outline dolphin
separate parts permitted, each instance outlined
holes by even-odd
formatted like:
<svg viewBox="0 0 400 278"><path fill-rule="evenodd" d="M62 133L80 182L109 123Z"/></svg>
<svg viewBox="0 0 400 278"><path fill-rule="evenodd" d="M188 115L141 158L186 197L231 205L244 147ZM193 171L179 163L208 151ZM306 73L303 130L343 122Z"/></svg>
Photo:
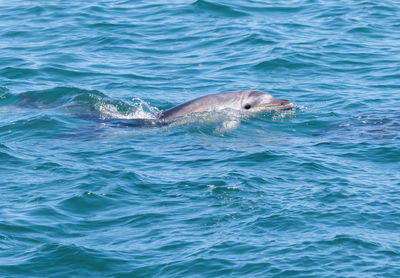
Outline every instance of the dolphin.
<svg viewBox="0 0 400 278"><path fill-rule="evenodd" d="M158 119L165 120L170 120L187 115L192 113L228 109L237 110L241 112L252 113L274 110L285 110L293 108L293 104L289 100L277 99L271 95L257 90L241 90L243 91L229 92L203 96L179 105L167 110L160 112L157 116Z"/></svg>

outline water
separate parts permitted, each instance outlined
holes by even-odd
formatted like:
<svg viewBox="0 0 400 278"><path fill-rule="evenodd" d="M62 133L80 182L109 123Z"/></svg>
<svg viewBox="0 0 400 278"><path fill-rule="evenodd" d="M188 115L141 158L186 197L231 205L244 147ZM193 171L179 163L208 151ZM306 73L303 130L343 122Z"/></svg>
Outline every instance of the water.
<svg viewBox="0 0 400 278"><path fill-rule="evenodd" d="M400 3L396 1L272 1L161 1L0 1L0 277L9 277L400 277L400 84ZM284 113L267 113L243 118L234 113L205 113L188 117L167 125L150 124L158 112L200 95L254 88L294 102L295 110Z"/></svg>

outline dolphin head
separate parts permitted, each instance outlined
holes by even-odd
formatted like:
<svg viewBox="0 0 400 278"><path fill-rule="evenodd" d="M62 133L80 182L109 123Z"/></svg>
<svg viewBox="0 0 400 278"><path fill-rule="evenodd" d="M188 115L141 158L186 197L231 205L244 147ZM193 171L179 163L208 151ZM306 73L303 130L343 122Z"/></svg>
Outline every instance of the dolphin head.
<svg viewBox="0 0 400 278"><path fill-rule="evenodd" d="M271 95L260 91L250 90L242 91L243 95L241 103L241 108L243 111L254 112L258 112L274 110L285 110L293 108L294 105L289 100L277 99Z"/></svg>

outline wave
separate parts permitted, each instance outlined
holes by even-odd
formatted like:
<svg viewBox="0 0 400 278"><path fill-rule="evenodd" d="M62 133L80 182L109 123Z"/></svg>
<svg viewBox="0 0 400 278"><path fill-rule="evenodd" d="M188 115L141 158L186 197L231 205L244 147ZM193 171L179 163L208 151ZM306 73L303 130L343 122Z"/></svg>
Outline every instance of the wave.
<svg viewBox="0 0 400 278"><path fill-rule="evenodd" d="M103 119L155 119L156 115L159 111L156 107L152 107L145 101L139 98L133 98L129 100L119 100L108 97L106 94L95 90L88 90L70 87L56 87L54 88L36 91L29 91L18 94L13 94L6 92L0 96L0 106L9 106L11 105L25 108L38 109L58 109L70 115Z"/></svg>

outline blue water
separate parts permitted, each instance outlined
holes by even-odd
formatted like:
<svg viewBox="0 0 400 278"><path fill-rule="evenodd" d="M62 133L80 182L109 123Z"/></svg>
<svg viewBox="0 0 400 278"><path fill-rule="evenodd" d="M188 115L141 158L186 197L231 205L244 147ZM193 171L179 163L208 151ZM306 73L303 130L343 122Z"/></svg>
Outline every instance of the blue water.
<svg viewBox="0 0 400 278"><path fill-rule="evenodd" d="M400 277L400 3L396 1L347 1L321 0L278 1L244 0L56 1L0 1L0 277ZM212 112L189 116L167 125L143 124L162 110L203 95L254 88L294 102L294 111L263 113L249 117L228 113Z"/></svg>

